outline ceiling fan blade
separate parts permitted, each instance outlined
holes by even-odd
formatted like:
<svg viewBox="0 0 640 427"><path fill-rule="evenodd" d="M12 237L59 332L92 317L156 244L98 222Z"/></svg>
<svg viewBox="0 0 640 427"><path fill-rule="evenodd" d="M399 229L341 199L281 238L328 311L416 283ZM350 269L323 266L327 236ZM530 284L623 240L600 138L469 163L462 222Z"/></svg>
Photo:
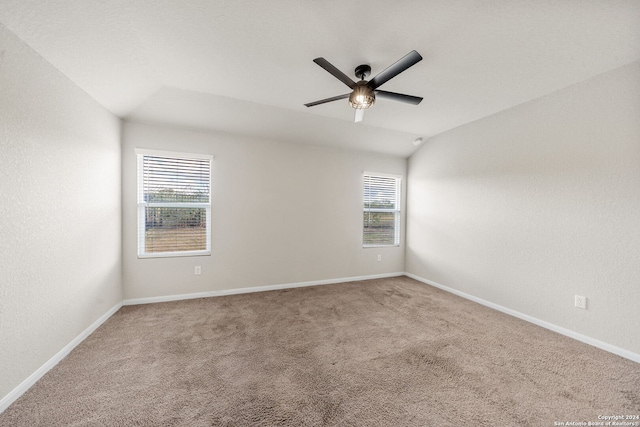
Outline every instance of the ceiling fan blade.
<svg viewBox="0 0 640 427"><path fill-rule="evenodd" d="M355 114L354 121L355 123L362 122L364 118L364 114L365 110L363 109L355 109Z"/></svg>
<svg viewBox="0 0 640 427"><path fill-rule="evenodd" d="M418 105L423 99L422 97L418 97L404 94L379 90L376 90L375 93L377 98L379 98L393 101L405 103L414 105Z"/></svg>
<svg viewBox="0 0 640 427"><path fill-rule="evenodd" d="M330 63L325 59L321 57L312 60L317 64L323 68L346 85L352 89L354 89L356 85L354 81Z"/></svg>
<svg viewBox="0 0 640 427"><path fill-rule="evenodd" d="M310 107L338 100L347 98L351 95L349 94L342 94L344 95L333 96L335 97L328 98L313 102L305 104L303 104L307 107Z"/></svg>
<svg viewBox="0 0 640 427"><path fill-rule="evenodd" d="M423 59L419 53L413 50L402 58L377 75L369 81L368 86L375 89L415 64Z"/></svg>

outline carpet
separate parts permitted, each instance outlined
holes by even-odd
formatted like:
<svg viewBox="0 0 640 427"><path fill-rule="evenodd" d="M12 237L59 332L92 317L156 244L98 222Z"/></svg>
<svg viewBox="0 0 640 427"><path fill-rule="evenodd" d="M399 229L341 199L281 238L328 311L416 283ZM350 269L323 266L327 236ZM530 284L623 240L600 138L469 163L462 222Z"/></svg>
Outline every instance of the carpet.
<svg viewBox="0 0 640 427"><path fill-rule="evenodd" d="M398 277L312 287L123 307L0 415L1 426L489 426L553 426L603 421L602 417L618 415L640 415L640 365L636 363L405 277Z"/></svg>

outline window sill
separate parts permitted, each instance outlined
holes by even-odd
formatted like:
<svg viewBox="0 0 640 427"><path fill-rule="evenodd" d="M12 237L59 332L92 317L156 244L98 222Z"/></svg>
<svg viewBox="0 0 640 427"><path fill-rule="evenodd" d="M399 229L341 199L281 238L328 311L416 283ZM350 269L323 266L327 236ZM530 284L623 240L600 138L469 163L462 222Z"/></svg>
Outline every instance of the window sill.
<svg viewBox="0 0 640 427"><path fill-rule="evenodd" d="M138 259L161 258L186 257L208 256L212 255L210 251L193 251L191 252L172 252L156 253L142 254L138 254Z"/></svg>

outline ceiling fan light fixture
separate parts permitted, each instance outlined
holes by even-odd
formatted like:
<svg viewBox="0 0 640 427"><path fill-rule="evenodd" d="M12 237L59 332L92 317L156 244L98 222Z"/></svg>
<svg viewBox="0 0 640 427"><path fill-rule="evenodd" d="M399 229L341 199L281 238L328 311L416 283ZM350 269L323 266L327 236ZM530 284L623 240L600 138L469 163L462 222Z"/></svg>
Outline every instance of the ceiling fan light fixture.
<svg viewBox="0 0 640 427"><path fill-rule="evenodd" d="M357 109L367 109L374 105L375 101L375 94L373 90L368 86L366 81L359 81L356 86L352 92L349 97L349 103L352 108Z"/></svg>

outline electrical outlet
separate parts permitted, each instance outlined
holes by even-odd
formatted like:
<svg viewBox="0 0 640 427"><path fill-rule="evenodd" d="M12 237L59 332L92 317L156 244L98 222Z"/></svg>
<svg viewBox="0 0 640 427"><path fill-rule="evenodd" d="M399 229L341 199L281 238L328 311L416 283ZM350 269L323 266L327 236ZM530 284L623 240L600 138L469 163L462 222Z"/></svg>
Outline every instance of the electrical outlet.
<svg viewBox="0 0 640 427"><path fill-rule="evenodd" d="M381 254L378 254L377 256L377 260L379 263L382 259L382 258Z"/></svg>
<svg viewBox="0 0 640 427"><path fill-rule="evenodd" d="M587 302L587 298L583 296L577 295L575 295L575 307L583 309L586 309Z"/></svg>
<svg viewBox="0 0 640 427"><path fill-rule="evenodd" d="M201 266L195 266L194 273L196 275L200 275L201 273Z"/></svg>

